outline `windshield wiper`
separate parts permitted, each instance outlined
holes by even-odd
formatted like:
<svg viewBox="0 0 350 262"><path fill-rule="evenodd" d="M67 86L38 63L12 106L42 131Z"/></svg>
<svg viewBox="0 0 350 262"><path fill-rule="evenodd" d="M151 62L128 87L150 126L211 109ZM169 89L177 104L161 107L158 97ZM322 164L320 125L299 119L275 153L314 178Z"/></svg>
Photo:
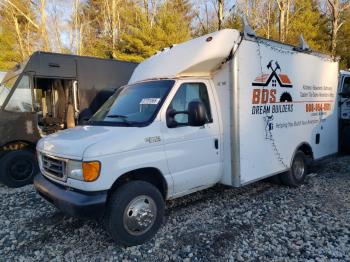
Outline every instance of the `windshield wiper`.
<svg viewBox="0 0 350 262"><path fill-rule="evenodd" d="M129 126L131 126L131 124L126 118L128 117L124 115L113 114L115 115L108 115L105 117L112 118L118 118L122 119L124 123L125 123Z"/></svg>
<svg viewBox="0 0 350 262"><path fill-rule="evenodd" d="M115 115L108 115L105 117L114 118L120 118L125 119L128 117L124 115L113 114Z"/></svg>

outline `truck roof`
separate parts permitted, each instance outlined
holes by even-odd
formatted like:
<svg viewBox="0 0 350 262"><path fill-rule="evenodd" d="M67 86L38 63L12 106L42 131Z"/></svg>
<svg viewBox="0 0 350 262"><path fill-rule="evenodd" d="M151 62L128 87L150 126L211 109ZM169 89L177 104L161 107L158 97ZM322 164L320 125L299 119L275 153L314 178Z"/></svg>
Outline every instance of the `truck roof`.
<svg viewBox="0 0 350 262"><path fill-rule="evenodd" d="M216 70L226 61L234 47L239 44L243 36L238 30L232 29L225 29L205 35L171 47L164 49L146 60L137 66L129 82L129 84L141 81L153 79L175 78L189 76L210 76ZM258 41L265 45L269 45L275 48L283 49L295 52L301 52L327 59L331 59L330 56L309 50L299 50L297 47L279 42L259 37L253 38L243 38L250 41Z"/></svg>
<svg viewBox="0 0 350 262"><path fill-rule="evenodd" d="M97 68L101 69L102 64L107 67L112 64L114 65L118 65L122 68L129 67L134 67L139 63L123 61L114 59L109 59L87 56L74 55L40 51L36 51L28 58L23 62L17 65L6 73L4 77L0 81L6 81L14 76L19 74L25 71L31 71L36 72L36 76L45 76L50 77L57 76L65 78L66 77L76 77L76 70L75 61L84 61L89 64L92 69L91 74Z"/></svg>
<svg viewBox="0 0 350 262"><path fill-rule="evenodd" d="M76 58L80 59L80 58L97 60L110 61L115 61L131 63L137 64L139 63L133 62L124 61L112 58L105 58L89 56L78 55L61 53L50 52L42 51L35 51L31 56L31 57L36 56L46 55L55 56L59 56L71 58L73 59Z"/></svg>
<svg viewBox="0 0 350 262"><path fill-rule="evenodd" d="M230 29L225 29L197 38L193 39L178 45L175 45L160 52L142 62L135 70L129 82L130 84L140 81L150 79L169 78L173 78L181 76L205 75L209 75L213 70L217 69L230 53L233 47L240 40L240 33L238 30Z"/></svg>

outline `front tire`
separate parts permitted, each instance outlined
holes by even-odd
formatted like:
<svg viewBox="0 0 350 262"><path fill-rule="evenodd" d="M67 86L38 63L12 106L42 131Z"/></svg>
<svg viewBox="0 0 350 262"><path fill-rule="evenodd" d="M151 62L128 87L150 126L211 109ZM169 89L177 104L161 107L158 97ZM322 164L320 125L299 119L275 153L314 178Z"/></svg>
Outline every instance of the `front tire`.
<svg viewBox="0 0 350 262"><path fill-rule="evenodd" d="M289 171L280 175L280 178L283 184L289 186L293 186L295 187L300 185L304 183L307 173L307 163L305 154L301 151L297 151L293 159L291 167Z"/></svg>
<svg viewBox="0 0 350 262"><path fill-rule="evenodd" d="M28 184L32 183L33 178L39 171L38 165L35 156L30 150L21 150L11 151L2 156L0 160L0 181L4 184L9 187L15 188L24 186Z"/></svg>
<svg viewBox="0 0 350 262"><path fill-rule="evenodd" d="M159 190L151 184L143 181L131 181L119 188L112 194L107 206L105 217L105 225L108 232L114 240L116 242L121 245L128 246L140 245L151 239L161 226L163 220L165 204L162 196Z"/></svg>

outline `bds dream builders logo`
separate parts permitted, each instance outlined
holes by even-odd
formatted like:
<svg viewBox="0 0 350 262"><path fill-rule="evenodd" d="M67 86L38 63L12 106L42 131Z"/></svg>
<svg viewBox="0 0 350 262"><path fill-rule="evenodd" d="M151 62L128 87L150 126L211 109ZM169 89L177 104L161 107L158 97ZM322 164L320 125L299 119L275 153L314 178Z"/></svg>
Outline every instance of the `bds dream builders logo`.
<svg viewBox="0 0 350 262"><path fill-rule="evenodd" d="M252 84L253 88L252 95L252 114L267 114L280 113L293 112L293 99L289 91L293 86L287 74L281 74L281 67L277 61L272 60L268 63L267 68L272 72L268 73L264 73L256 78Z"/></svg>

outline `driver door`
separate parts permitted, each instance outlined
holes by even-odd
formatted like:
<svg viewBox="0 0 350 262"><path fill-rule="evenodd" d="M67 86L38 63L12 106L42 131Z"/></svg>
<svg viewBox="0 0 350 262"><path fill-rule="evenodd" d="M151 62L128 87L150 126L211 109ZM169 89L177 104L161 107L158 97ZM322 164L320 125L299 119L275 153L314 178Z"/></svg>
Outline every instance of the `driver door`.
<svg viewBox="0 0 350 262"><path fill-rule="evenodd" d="M350 100L348 96L350 95L350 76L344 76L341 80L341 90L339 91L345 95L344 97L340 97L341 108L341 119L346 119L346 120L350 119Z"/></svg>
<svg viewBox="0 0 350 262"><path fill-rule="evenodd" d="M207 81L199 81L197 82L180 82L175 89L175 93L171 100L167 102L162 113L164 147L167 158L169 171L172 175L174 182L174 194L181 195L201 189L216 183L220 180L220 165L219 134L219 125L216 113L214 99ZM188 116L185 114L179 114L175 116L175 120L178 126L172 127L167 126L166 111L170 110L181 111L186 111L189 103L194 100L200 100L204 105L206 110L207 120L206 124L200 127L188 126Z"/></svg>

